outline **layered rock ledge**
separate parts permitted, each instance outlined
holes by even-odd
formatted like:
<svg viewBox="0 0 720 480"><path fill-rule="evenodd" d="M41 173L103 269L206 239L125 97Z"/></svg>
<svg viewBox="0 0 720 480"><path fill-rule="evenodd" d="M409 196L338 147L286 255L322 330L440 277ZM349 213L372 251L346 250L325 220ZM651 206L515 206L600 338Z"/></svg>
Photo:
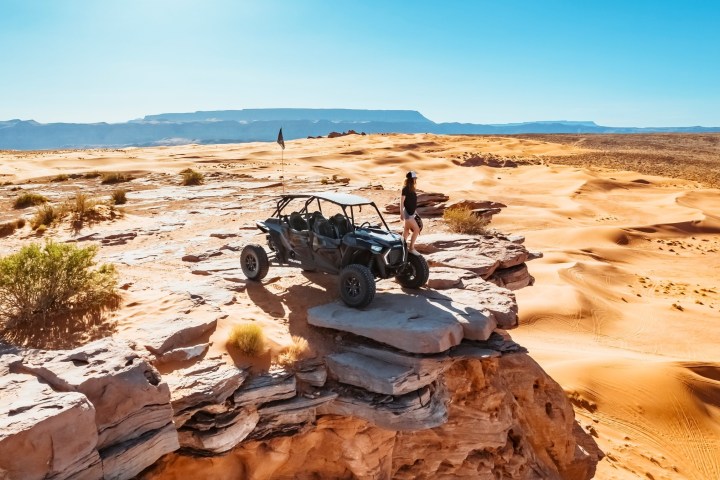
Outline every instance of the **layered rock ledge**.
<svg viewBox="0 0 720 480"><path fill-rule="evenodd" d="M216 326L214 319L185 317L163 318L127 339L104 339L71 351L10 351L0 356L2 402L0 406L0 470L3 478L163 478L214 477L221 471L255 479L307 477L338 478L446 478L591 479L599 454L590 438L576 426L572 407L561 389L505 331L517 327L518 309L512 289L533 283L524 263L533 258L518 237L427 236L419 247L432 262L430 287L412 291L380 285L373 305L358 311L336 302L308 309L307 320L327 341L320 357L286 368L274 367L261 375L206 355L209 334ZM161 376L153 365L179 360L184 364ZM28 441L37 445L29 458Z"/></svg>

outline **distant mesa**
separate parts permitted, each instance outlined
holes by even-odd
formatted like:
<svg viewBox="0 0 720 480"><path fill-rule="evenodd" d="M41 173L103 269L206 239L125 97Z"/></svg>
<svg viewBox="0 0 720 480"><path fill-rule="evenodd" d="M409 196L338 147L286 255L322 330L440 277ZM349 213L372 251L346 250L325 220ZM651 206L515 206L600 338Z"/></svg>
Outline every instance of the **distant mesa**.
<svg viewBox="0 0 720 480"><path fill-rule="evenodd" d="M201 111L190 113L169 113L145 116L142 120L136 120L132 123L153 122L170 122L175 123L228 121L243 122L281 121L318 121L358 123L367 122L409 122L434 123L415 110L372 110L350 109L314 109L292 108L269 108L267 109L253 109L210 111Z"/></svg>
<svg viewBox="0 0 720 480"><path fill-rule="evenodd" d="M0 149L29 150L79 148L174 145L194 143L211 144L254 142L275 142L278 130L282 127L285 140L338 136L356 133L413 133L487 135L577 133L697 133L720 132L720 127L674 127L646 128L601 126L592 121L544 121L504 124L436 123L414 110L314 109L292 108L273 108L187 112L150 115L124 123L96 123L92 124L60 123L41 124L33 120L14 119L0 122Z"/></svg>

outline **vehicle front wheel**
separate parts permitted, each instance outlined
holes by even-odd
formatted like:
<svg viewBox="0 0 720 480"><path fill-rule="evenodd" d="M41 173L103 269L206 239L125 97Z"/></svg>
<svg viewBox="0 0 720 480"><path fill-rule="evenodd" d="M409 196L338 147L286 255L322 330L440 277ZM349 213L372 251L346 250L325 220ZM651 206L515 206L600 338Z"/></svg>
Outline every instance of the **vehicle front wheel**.
<svg viewBox="0 0 720 480"><path fill-rule="evenodd" d="M246 277L251 280L260 281L266 276L269 270L269 260L267 254L261 245L254 244L249 244L244 247L241 253L241 257L240 261L242 270Z"/></svg>
<svg viewBox="0 0 720 480"><path fill-rule="evenodd" d="M362 308L366 306L373 300L376 290L376 286L373 274L367 267L357 264L352 264L343 268L339 275L340 293L342 300L349 306L355 308Z"/></svg>
<svg viewBox="0 0 720 480"><path fill-rule="evenodd" d="M401 286L408 288L416 289L421 287L427 283L429 276L429 266L423 256L408 253L408 261L404 270L396 276L396 279Z"/></svg>

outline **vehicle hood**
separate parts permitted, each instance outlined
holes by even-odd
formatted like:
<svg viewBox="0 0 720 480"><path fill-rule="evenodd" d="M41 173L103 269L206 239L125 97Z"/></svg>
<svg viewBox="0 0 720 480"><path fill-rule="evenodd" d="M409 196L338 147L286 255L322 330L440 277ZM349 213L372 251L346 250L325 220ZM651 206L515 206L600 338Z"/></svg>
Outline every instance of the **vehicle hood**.
<svg viewBox="0 0 720 480"><path fill-rule="evenodd" d="M396 246L394 245L402 244L402 237L398 234L393 233L377 229L356 229L354 233L357 238L378 244L387 247Z"/></svg>

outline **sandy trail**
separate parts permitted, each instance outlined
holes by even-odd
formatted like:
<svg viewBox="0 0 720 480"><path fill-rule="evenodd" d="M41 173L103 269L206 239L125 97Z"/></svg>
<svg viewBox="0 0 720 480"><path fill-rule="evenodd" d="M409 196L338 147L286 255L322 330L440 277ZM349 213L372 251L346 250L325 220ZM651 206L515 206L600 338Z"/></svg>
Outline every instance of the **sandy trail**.
<svg viewBox="0 0 720 480"><path fill-rule="evenodd" d="M380 205L396 201L405 170L418 170L420 189L447 193L452 199L494 200L509 206L493 220L496 229L525 235L528 247L546 255L528 265L536 285L517 292L522 327L511 333L572 396L581 425L594 434L607 456L599 466L597 478L720 479L720 351L715 343L720 336L720 190L697 188L697 183L630 172L546 164L545 157L580 153L576 147L518 138L417 135L374 135L286 141L284 171L288 191L342 189L373 198ZM271 355L290 342L290 335L313 337L302 317L307 308L335 298L334 283L324 275L275 269L262 287L245 285L238 273L218 262L220 273L197 273L201 266L179 260L184 254L223 251L222 259L232 259L233 248L259 239L252 227L253 220L267 216L279 191L279 146L266 143L33 153L0 152L0 174L27 189L61 200L79 189L107 196L115 187L80 178L58 183L41 182L61 173L128 171L139 178L121 186L131 189L124 219L88 227L78 234L59 227L49 233L64 240L86 234L136 231L137 237L125 245L102 247L101 258L121 264L126 289L124 307L113 315L121 334L148 317L192 310L200 314L224 314L213 337L212 355L226 353L223 340L233 324L244 319L263 322L272 348L260 363L270 363ZM466 167L459 165L466 156L490 153L533 163L515 168ZM177 172L189 166L207 175L207 185L194 189L177 186ZM32 213L9 208L16 191L0 186L0 222ZM2 239L2 254L36 238L26 229ZM441 221L428 218L427 231L443 229ZM332 175L351 179L347 187L332 181ZM235 236L224 238L212 237L213 232L232 232ZM248 361L229 351L234 362Z"/></svg>

